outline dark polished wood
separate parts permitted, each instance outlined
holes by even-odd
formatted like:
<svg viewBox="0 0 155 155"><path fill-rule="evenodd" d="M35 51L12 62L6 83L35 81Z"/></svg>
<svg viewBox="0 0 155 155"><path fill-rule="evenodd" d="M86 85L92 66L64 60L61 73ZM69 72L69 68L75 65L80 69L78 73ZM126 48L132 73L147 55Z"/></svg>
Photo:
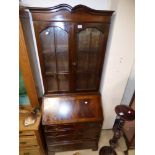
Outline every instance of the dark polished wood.
<svg viewBox="0 0 155 155"><path fill-rule="evenodd" d="M42 111L43 115L42 120L47 147L49 152L53 153L54 152L73 150L80 149L90 149L97 150L98 148L98 143L102 126L103 118L103 116L101 104L101 97L98 93L98 95L79 95L71 94L73 95L44 97L43 100Z"/></svg>
<svg viewBox="0 0 155 155"><path fill-rule="evenodd" d="M115 107L115 110L116 114L124 120L127 121L131 121L135 119L135 111L131 108L129 106L123 105L119 105Z"/></svg>
<svg viewBox="0 0 155 155"><path fill-rule="evenodd" d="M126 121L123 127L123 134L126 142L127 148L126 152L125 150L126 155L128 155L128 150L130 149L134 149L135 147L135 120L127 122ZM129 106L133 109L135 110L135 93L134 93L130 103Z"/></svg>
<svg viewBox="0 0 155 155"><path fill-rule="evenodd" d="M120 138L122 130L123 124L124 126L125 121L131 121L135 119L135 111L133 109L126 105L119 105L115 107L115 111L117 115L117 117L114 124L113 128L114 134L113 138L109 141L111 147L112 146L114 148L116 147L118 139Z"/></svg>
<svg viewBox="0 0 155 155"><path fill-rule="evenodd" d="M81 92L85 92L98 91L99 89L105 53L109 30L111 17L114 11L107 11L95 10L85 6L81 5L76 6L72 8L70 5L62 4L57 6L49 8L35 8L29 7L30 13L31 11L34 26L40 61L44 87L45 89L45 94L52 93L62 93ZM24 8L22 8L20 12L21 18L26 18L27 16L26 11L24 14Z"/></svg>
<svg viewBox="0 0 155 155"><path fill-rule="evenodd" d="M101 22L110 23L110 17L113 13L115 11L111 11L105 10L107 11L99 10L95 10L83 5L78 5L74 7L72 7L66 4L63 4L47 8L31 7L27 7L24 9L29 9L32 14L32 16L35 21L59 21L57 22L63 21L80 22ZM83 16L80 16L81 15Z"/></svg>
<svg viewBox="0 0 155 155"><path fill-rule="evenodd" d="M21 18L26 18L28 17L25 9L29 9L32 16L38 51L38 52L45 91L42 107L42 121L48 154L52 155L56 152L80 149L87 149L98 150L98 143L103 121L103 114L101 104L101 96L99 90L102 70L110 26L111 18L113 11L109 11L95 10L82 5L73 7L63 4L57 6L49 8L35 8L29 7L20 9L20 14Z"/></svg>
<svg viewBox="0 0 155 155"><path fill-rule="evenodd" d="M72 95L71 97L69 93L68 95L64 96L44 97L43 100L42 110L43 114L42 119L42 124L45 125L49 125L53 124L53 125L57 124L66 123L80 122L97 121L102 121L103 119L100 95Z"/></svg>
<svg viewBox="0 0 155 155"><path fill-rule="evenodd" d="M131 121L135 119L135 112L131 107L124 105L119 105L115 107L115 111L117 115L116 120L115 118L115 122L113 126L114 135L113 135L112 139L109 140L109 142L110 146L105 146L100 149L100 155L117 155L117 154L114 149L117 147L117 143L119 138L120 138L123 126L126 120L127 121Z"/></svg>

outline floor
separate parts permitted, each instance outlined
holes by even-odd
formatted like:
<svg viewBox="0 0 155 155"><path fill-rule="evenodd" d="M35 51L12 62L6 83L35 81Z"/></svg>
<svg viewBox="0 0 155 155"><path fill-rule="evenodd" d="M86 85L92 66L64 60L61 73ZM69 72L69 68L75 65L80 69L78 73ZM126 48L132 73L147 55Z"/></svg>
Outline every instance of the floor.
<svg viewBox="0 0 155 155"><path fill-rule="evenodd" d="M99 155L99 150L102 146L109 145L109 139L111 139L113 135L113 134L112 130L102 130L101 137L99 143L99 147L98 151L92 151L91 149L83 150L69 151L63 152L59 152L54 155L72 155L76 154L81 155ZM123 137L122 136L118 142L117 150L116 148L115 150L117 153L117 155L124 155L123 151L126 150L126 146L125 141ZM135 155L135 151L134 150L130 150L128 153L128 155Z"/></svg>

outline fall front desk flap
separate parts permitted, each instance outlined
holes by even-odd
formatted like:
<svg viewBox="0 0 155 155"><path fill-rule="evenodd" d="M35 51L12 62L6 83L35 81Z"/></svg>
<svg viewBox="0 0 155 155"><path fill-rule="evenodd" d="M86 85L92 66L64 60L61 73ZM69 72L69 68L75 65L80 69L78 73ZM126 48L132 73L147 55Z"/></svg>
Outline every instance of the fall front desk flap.
<svg viewBox="0 0 155 155"><path fill-rule="evenodd" d="M65 96L45 97L43 98L42 111L43 115L42 116L42 124L45 125L59 124L63 123L67 123L91 121L102 121L103 117L102 114L101 99L100 95L73 95L69 96Z"/></svg>

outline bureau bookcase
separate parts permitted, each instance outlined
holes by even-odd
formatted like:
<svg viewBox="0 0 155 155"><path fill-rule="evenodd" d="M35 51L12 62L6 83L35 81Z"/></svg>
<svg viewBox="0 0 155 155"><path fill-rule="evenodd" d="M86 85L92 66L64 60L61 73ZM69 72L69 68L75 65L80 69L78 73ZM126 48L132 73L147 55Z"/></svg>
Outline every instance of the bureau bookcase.
<svg viewBox="0 0 155 155"><path fill-rule="evenodd" d="M44 128L44 134L46 142L48 154L53 154L54 152L71 150L92 148L94 150L98 150L98 143L103 121L103 115L101 103L101 96L99 90L101 77L109 31L111 17L114 11L108 11L94 10L86 6L80 5L73 7L66 4L62 4L57 6L49 8L40 8L30 7L28 8L32 16L33 23L39 58L45 93L43 97L42 110L42 124ZM21 17L26 17L26 13L21 10Z"/></svg>

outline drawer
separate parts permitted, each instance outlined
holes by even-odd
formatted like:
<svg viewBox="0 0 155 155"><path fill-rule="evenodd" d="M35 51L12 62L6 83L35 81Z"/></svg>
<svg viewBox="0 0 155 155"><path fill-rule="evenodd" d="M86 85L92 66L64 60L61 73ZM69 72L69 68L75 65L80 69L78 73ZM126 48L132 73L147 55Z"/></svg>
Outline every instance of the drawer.
<svg viewBox="0 0 155 155"><path fill-rule="evenodd" d="M85 141L78 141L74 142L76 141L70 142L65 144L65 142L63 145L63 143L56 145L48 145L48 151L68 151L82 149L86 149L91 148L96 146L97 142L98 141L92 140L89 140Z"/></svg>
<svg viewBox="0 0 155 155"><path fill-rule="evenodd" d="M88 129L82 129L80 130L81 136L81 138L98 138L100 135L101 129L95 128L90 128Z"/></svg>
<svg viewBox="0 0 155 155"><path fill-rule="evenodd" d="M57 137L65 135L67 135L65 136L70 135L77 134L77 130L69 130L65 131L57 131L51 132L47 132L43 133L45 134L45 136L55 137L59 136Z"/></svg>
<svg viewBox="0 0 155 155"><path fill-rule="evenodd" d="M37 148L20 148L19 154L22 155L41 155L40 152L39 147L35 147Z"/></svg>
<svg viewBox="0 0 155 155"><path fill-rule="evenodd" d="M21 136L34 136L35 134L35 132L33 131L20 131L19 134Z"/></svg>
<svg viewBox="0 0 155 155"><path fill-rule="evenodd" d="M45 126L44 127L44 132L51 132L60 131L64 131L75 130L76 126L73 124L64 124L62 125L53 125L49 126L51 125Z"/></svg>
<svg viewBox="0 0 155 155"><path fill-rule="evenodd" d="M68 141L76 140L81 139L81 135L77 134L72 134L74 135L69 134L71 135L63 135L55 137L46 136L46 138L45 136L46 142L49 146L51 143L51 145L55 143L60 143L61 142L62 143Z"/></svg>
<svg viewBox="0 0 155 155"><path fill-rule="evenodd" d="M81 129L96 128L101 129L102 125L102 123L98 122L99 123L94 122L88 123L85 122L85 123L68 124L62 125L53 125L49 126L48 124L48 126L44 126L44 132L61 132L65 131L63 132L68 131L76 131L80 129Z"/></svg>
<svg viewBox="0 0 155 155"><path fill-rule="evenodd" d="M25 147L29 146L38 145L37 140L35 137L36 136L20 136L19 141L20 139L20 147Z"/></svg>
<svg viewBox="0 0 155 155"><path fill-rule="evenodd" d="M86 122L84 123L77 123L77 128L79 129L83 129L94 128L98 129L96 128L101 129L102 125L102 123L100 122Z"/></svg>
<svg viewBox="0 0 155 155"><path fill-rule="evenodd" d="M73 140L79 140L83 139L94 138L98 139L100 135L100 130L97 130L89 129L84 132L82 131L77 131L73 133L66 132L68 133L66 134L65 132L64 134L56 133L58 135L55 135L55 136L50 133L46 134L45 133L45 137L47 144L51 144L55 143L68 141Z"/></svg>

